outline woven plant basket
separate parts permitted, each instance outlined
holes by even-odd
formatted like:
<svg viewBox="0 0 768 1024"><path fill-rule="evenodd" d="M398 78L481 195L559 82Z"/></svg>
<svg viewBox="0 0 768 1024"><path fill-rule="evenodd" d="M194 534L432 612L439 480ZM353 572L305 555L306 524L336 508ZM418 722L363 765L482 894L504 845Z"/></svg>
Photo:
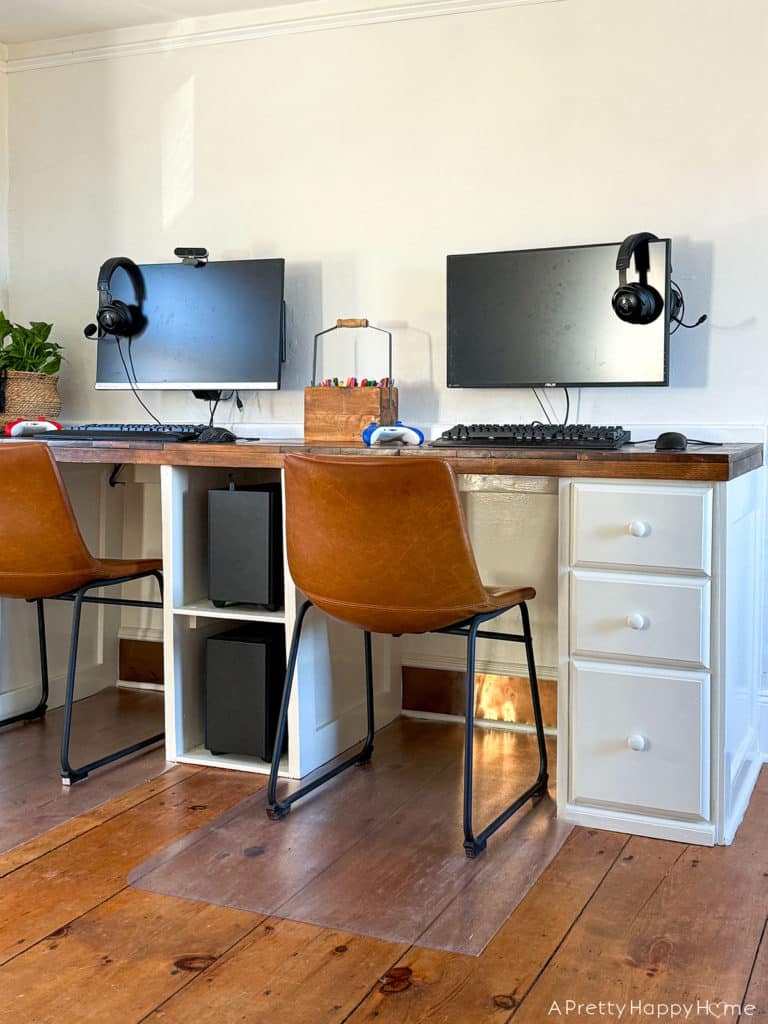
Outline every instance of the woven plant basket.
<svg viewBox="0 0 768 1024"><path fill-rule="evenodd" d="M18 418L35 419L42 416L55 420L61 413L61 403L57 388L58 376L34 372L26 372L9 370L0 381L0 425L4 425Z"/></svg>

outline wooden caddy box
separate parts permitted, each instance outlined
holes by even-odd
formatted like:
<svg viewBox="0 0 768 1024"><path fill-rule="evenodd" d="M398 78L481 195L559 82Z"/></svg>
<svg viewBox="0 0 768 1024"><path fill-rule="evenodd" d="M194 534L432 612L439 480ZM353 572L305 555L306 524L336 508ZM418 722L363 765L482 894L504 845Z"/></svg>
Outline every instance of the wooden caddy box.
<svg viewBox="0 0 768 1024"><path fill-rule="evenodd" d="M394 424L398 417L398 388L390 388L370 387L306 387L304 394L304 437L307 442L329 441L340 442L361 442L362 431L374 421L379 425Z"/></svg>
<svg viewBox="0 0 768 1024"><path fill-rule="evenodd" d="M392 425L398 420L398 390L393 387L317 387L318 341L322 336L339 329L356 328L368 328L386 336L388 340L388 368L387 381L392 381L392 332L373 326L367 318L339 318L335 325L316 334L314 338L312 376L312 386L305 388L304 399L304 439L308 442L362 442L362 433L373 421L378 425Z"/></svg>

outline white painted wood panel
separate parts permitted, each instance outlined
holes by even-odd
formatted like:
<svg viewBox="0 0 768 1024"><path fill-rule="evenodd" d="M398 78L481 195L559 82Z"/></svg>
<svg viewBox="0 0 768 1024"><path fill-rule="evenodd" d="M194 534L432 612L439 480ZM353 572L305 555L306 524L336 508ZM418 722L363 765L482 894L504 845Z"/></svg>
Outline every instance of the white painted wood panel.
<svg viewBox="0 0 768 1024"><path fill-rule="evenodd" d="M557 585L558 494L556 481L551 478L488 477L486 488L482 477L475 475L459 475L463 507L478 568L483 582L489 586L534 586L537 597L529 603L536 660L540 678L555 678L558 664L557 639L558 598ZM466 662L465 642L459 638L426 634L403 636L403 665L462 670ZM522 645L500 641L481 640L478 644L477 671L526 676L527 669ZM512 611L496 620L492 628L499 631L520 632L520 620L518 611Z"/></svg>
<svg viewBox="0 0 768 1024"><path fill-rule="evenodd" d="M709 676L703 673L674 673L667 670L576 662L572 666L571 717L571 800L575 803L617 807L646 813L707 819L709 814Z"/></svg>
<svg viewBox="0 0 768 1024"><path fill-rule="evenodd" d="M301 598L285 566L285 609L275 614L245 606L214 610L206 598L207 526L207 489L226 485L229 470L180 467L162 467L163 539L167 599L164 611L165 663L167 686L166 730L168 755L171 759L252 771L268 771L269 765L255 758L230 756L219 760L204 748L203 694L205 642L208 636L231 626L234 621L285 621L287 649ZM288 718L288 750L280 771L297 779L306 775L363 737L365 733L365 700L362 632L334 621L317 610L310 610L305 622ZM386 724L400 713L401 701L399 645L385 636L374 638L374 668L377 728ZM236 480L245 483L279 477L279 471L235 471Z"/></svg>
<svg viewBox="0 0 768 1024"><path fill-rule="evenodd" d="M707 667L709 663L709 634L710 584L708 580L591 572L587 569L572 572L572 651L574 655L624 658L661 663L675 663L688 666Z"/></svg>
<svg viewBox="0 0 768 1024"><path fill-rule="evenodd" d="M694 573L709 573L711 561L712 488L704 485L679 486L600 483L574 483L572 490L572 511L574 522L572 563L577 566L600 565L653 570L669 570Z"/></svg>

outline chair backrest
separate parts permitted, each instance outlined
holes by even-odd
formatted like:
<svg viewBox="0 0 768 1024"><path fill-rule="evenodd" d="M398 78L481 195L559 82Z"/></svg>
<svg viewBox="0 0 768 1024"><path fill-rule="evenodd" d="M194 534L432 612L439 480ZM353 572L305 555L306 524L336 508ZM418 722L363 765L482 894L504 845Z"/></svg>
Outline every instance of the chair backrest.
<svg viewBox="0 0 768 1024"><path fill-rule="evenodd" d="M333 616L372 631L389 633L422 632L458 621L462 609L484 601L487 596L479 576L462 511L455 475L446 461L428 456L392 457L330 457L295 454L285 457L286 519L288 563L295 583L314 603Z"/></svg>
<svg viewBox="0 0 768 1024"><path fill-rule="evenodd" d="M80 585L83 579L94 574L95 561L89 552L81 535L66 491L57 466L46 444L31 442L0 444L0 596L34 598L64 593Z"/></svg>

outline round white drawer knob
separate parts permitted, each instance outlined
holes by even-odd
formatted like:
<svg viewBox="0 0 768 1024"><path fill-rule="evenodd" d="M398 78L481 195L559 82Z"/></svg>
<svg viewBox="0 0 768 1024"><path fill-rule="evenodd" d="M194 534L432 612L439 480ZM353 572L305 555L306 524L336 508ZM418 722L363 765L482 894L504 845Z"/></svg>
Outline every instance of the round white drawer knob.
<svg viewBox="0 0 768 1024"><path fill-rule="evenodd" d="M640 734L633 734L628 737L627 742L627 746L634 751L644 751L648 749L650 745L648 738Z"/></svg>
<svg viewBox="0 0 768 1024"><path fill-rule="evenodd" d="M626 625L633 630L645 630L649 628L650 624L650 619L646 616L639 613L634 613L626 616Z"/></svg>
<svg viewBox="0 0 768 1024"><path fill-rule="evenodd" d="M651 525L641 520L632 520L628 526L628 531L631 535L639 538L648 536L651 532Z"/></svg>

